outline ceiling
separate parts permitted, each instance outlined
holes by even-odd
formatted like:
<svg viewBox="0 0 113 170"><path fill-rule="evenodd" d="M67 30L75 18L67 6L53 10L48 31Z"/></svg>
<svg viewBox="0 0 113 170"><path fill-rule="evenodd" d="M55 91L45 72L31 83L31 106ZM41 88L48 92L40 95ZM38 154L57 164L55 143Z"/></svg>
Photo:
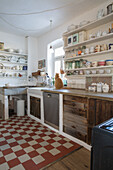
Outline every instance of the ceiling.
<svg viewBox="0 0 113 170"><path fill-rule="evenodd" d="M84 12L101 4L101 3L107 1L105 0L0 0L0 31L11 33L24 36L39 36L50 31L52 29L61 25L65 23L74 17L79 15ZM50 20L51 21L53 22L51 24Z"/></svg>

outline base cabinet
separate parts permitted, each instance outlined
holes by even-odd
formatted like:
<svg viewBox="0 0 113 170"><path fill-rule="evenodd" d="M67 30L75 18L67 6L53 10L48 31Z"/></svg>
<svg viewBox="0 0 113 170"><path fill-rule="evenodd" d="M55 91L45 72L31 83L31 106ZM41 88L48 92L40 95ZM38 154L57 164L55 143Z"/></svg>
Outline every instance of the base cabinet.
<svg viewBox="0 0 113 170"><path fill-rule="evenodd" d="M88 108L87 102L87 98L78 97L72 96L65 96L64 94L64 107L63 124L63 131L68 134L72 136L82 140L86 142L87 138L87 106Z"/></svg>
<svg viewBox="0 0 113 170"><path fill-rule="evenodd" d="M41 101L40 100L42 99L30 96L30 114L40 119L41 119Z"/></svg>
<svg viewBox="0 0 113 170"><path fill-rule="evenodd" d="M96 125L101 123L107 120L112 117L113 117L113 102L111 101L101 100L84 97L72 96L68 95L64 95L63 100L63 131L68 134L81 140L89 144L91 143L92 128Z"/></svg>

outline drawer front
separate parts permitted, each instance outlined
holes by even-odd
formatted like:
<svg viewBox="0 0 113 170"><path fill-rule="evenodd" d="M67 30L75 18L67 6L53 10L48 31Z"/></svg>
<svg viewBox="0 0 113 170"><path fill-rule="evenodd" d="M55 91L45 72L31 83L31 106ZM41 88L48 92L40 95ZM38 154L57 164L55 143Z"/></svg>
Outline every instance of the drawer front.
<svg viewBox="0 0 113 170"><path fill-rule="evenodd" d="M87 98L74 96L68 95L64 95L64 102L65 100L68 101L73 101L82 103L86 103L87 105Z"/></svg>
<svg viewBox="0 0 113 170"><path fill-rule="evenodd" d="M86 118L87 118L87 104L77 102L71 101L64 101L64 112L72 113L73 114L82 116Z"/></svg>
<svg viewBox="0 0 113 170"><path fill-rule="evenodd" d="M87 119L78 115L75 115L71 113L65 112L64 111L64 115L63 122L64 132L72 136L80 139L85 141L86 140L87 132Z"/></svg>

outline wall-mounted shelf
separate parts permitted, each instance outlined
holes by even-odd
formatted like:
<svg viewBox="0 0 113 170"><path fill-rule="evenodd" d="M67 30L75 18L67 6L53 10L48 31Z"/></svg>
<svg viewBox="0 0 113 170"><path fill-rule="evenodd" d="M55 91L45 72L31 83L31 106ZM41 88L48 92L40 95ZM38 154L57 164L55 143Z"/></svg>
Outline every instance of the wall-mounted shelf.
<svg viewBox="0 0 113 170"><path fill-rule="evenodd" d="M65 37L67 37L73 34L81 31L85 31L95 28L104 24L106 24L112 21L113 21L113 13L110 14L105 16L100 19L93 21L92 21L89 23L81 27L79 27L79 28L69 32L66 32L62 35Z"/></svg>
<svg viewBox="0 0 113 170"><path fill-rule="evenodd" d="M92 77L108 77L113 76L113 72L112 74L96 74L82 75L68 75L64 77L69 78L70 77L71 78L75 78L75 77L79 78Z"/></svg>
<svg viewBox="0 0 113 170"><path fill-rule="evenodd" d="M27 76L20 77L16 77L12 76L11 78L11 76L7 77L0 76L0 78L5 79L16 79L23 80L27 79Z"/></svg>
<svg viewBox="0 0 113 170"><path fill-rule="evenodd" d="M27 72L27 70L17 70L5 69L0 69L0 72Z"/></svg>
<svg viewBox="0 0 113 170"><path fill-rule="evenodd" d="M64 70L67 71L65 72L70 71L83 70L87 70L98 69L102 69L106 68L104 69L109 68L113 68L113 65L108 65L110 66L104 66L92 67L79 68L72 69L68 70Z"/></svg>
<svg viewBox="0 0 113 170"><path fill-rule="evenodd" d="M19 65L27 65L29 63L23 63L15 62L5 61L1 61L0 59L0 63L12 64L16 65L14 64Z"/></svg>
<svg viewBox="0 0 113 170"><path fill-rule="evenodd" d="M66 61L70 60L74 60L82 58L86 58L84 57L88 58L86 57L92 57L98 55L106 54L113 53L113 50L107 50L105 51L97 52L83 55L72 57L67 58L63 59Z"/></svg>
<svg viewBox="0 0 113 170"><path fill-rule="evenodd" d="M18 55L16 56L26 57L29 55L27 54L16 53L4 51L0 51L0 54L4 54L15 55L15 56Z"/></svg>
<svg viewBox="0 0 113 170"><path fill-rule="evenodd" d="M106 40L110 38L113 38L113 33L109 33L111 34L108 34L104 36L97 37L89 40L83 41L85 42L82 42L72 45L64 47L64 51L65 50L75 47L85 45L89 45L87 44L98 42L104 40Z"/></svg>

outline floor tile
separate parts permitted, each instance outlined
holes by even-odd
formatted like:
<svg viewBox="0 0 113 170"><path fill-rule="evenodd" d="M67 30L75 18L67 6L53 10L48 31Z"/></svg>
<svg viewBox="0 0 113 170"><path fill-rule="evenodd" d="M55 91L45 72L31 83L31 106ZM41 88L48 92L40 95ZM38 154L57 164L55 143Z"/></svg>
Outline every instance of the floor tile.
<svg viewBox="0 0 113 170"><path fill-rule="evenodd" d="M11 147L10 146L9 144L5 144L7 145L0 146L0 148L2 151L7 149Z"/></svg>
<svg viewBox="0 0 113 170"><path fill-rule="evenodd" d="M16 157L15 153L11 153L7 155L6 154L5 158L7 162L10 160L15 159L13 158L17 158Z"/></svg>
<svg viewBox="0 0 113 170"><path fill-rule="evenodd" d="M60 143L56 142L55 142L51 144L52 146L57 147L61 145Z"/></svg>
<svg viewBox="0 0 113 170"><path fill-rule="evenodd" d="M49 145L49 143L45 141L44 141L40 143L41 146L45 146Z"/></svg>
<svg viewBox="0 0 113 170"><path fill-rule="evenodd" d="M13 168L21 163L20 162L18 159L18 158L16 158L7 162L10 168Z"/></svg>
<svg viewBox="0 0 113 170"><path fill-rule="evenodd" d="M14 147L12 147L12 150L15 152L21 150L23 148L19 145L18 145Z"/></svg>
<svg viewBox="0 0 113 170"><path fill-rule="evenodd" d="M38 164L44 161L45 159L40 155L37 156L31 159L33 160L35 164Z"/></svg>
<svg viewBox="0 0 113 170"><path fill-rule="evenodd" d="M64 147L69 148L73 146L72 144L67 142L68 143L63 144Z"/></svg>
<svg viewBox="0 0 113 170"><path fill-rule="evenodd" d="M23 150L27 153L28 153L34 150L34 148L30 146L26 148Z"/></svg>
<svg viewBox="0 0 113 170"><path fill-rule="evenodd" d="M20 164L18 165L13 168L10 169L12 170L25 170L25 169L22 164Z"/></svg>
<svg viewBox="0 0 113 170"><path fill-rule="evenodd" d="M30 159L29 155L27 154L25 154L17 158L19 159L21 163L25 162Z"/></svg>
<svg viewBox="0 0 113 170"><path fill-rule="evenodd" d="M4 163L0 165L0 170L8 170L9 168L8 164L7 163L7 162Z"/></svg>
<svg viewBox="0 0 113 170"><path fill-rule="evenodd" d="M36 144L38 143L34 140L29 142L28 142L31 146Z"/></svg>
<svg viewBox="0 0 113 170"><path fill-rule="evenodd" d="M55 148L49 151L52 155L56 156L54 155L56 155L61 152L57 149Z"/></svg>
<svg viewBox="0 0 113 170"><path fill-rule="evenodd" d="M17 157L21 156L22 155L26 154L26 153L23 149L21 150L15 152L15 153Z"/></svg>
<svg viewBox="0 0 113 170"><path fill-rule="evenodd" d="M46 149L42 147L42 148L37 149L36 151L40 154L41 154L47 151Z"/></svg>

